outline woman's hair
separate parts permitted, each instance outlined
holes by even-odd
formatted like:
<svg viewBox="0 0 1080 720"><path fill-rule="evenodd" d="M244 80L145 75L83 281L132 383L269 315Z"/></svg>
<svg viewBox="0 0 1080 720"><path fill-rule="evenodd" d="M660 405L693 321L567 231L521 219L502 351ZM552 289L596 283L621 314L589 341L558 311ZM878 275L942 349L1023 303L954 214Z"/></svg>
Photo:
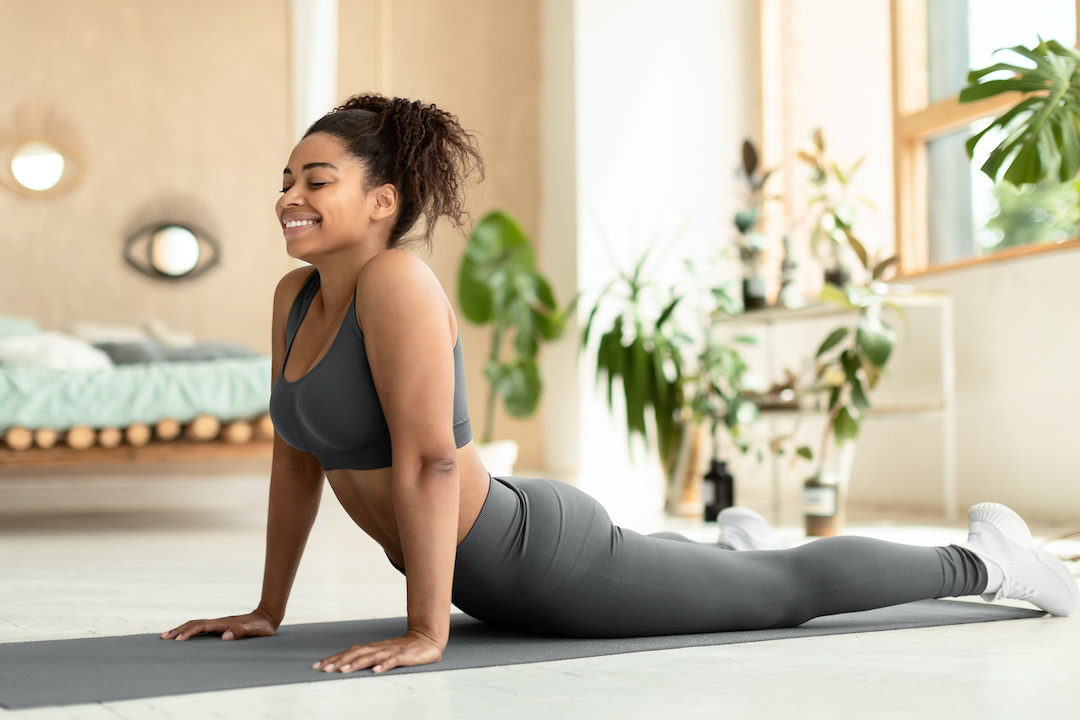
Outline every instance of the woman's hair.
<svg viewBox="0 0 1080 720"><path fill-rule="evenodd" d="M353 96L312 124L303 137L316 132L326 132L340 139L350 154L361 160L366 170L365 193L387 182L394 184L399 193L400 211L388 239L388 249L405 245L403 237L414 225L421 214L425 214L427 227L422 239L430 252L435 222L444 214L460 229L464 227L463 216L472 218L464 211L461 180L470 171L466 161L472 157L483 181L484 167L480 154L468 141L476 139L463 130L455 116L430 104L395 97L389 98L376 93L364 93Z"/></svg>

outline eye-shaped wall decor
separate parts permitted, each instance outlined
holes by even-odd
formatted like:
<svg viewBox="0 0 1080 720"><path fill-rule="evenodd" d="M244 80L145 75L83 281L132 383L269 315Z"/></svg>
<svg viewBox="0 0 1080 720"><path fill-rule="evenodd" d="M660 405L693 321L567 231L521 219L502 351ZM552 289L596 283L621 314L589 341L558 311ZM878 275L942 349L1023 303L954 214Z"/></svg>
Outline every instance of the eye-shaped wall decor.
<svg viewBox="0 0 1080 720"><path fill-rule="evenodd" d="M124 259L134 268L154 278L169 280L192 279L206 272L220 261L221 249L206 213L190 198L173 196L159 198L148 203L129 224L125 237Z"/></svg>
<svg viewBox="0 0 1080 720"><path fill-rule="evenodd" d="M0 183L22 196L33 197L53 196L74 188L84 178L85 160L81 149L82 145L74 128L49 105L37 103L28 103L16 108L13 127L0 127Z"/></svg>

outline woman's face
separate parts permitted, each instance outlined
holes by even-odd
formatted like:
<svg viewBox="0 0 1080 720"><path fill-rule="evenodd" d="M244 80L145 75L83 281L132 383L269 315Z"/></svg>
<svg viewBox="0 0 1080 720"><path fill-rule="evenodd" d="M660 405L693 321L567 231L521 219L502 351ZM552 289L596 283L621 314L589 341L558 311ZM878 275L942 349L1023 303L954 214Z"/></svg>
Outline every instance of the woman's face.
<svg viewBox="0 0 1080 720"><path fill-rule="evenodd" d="M361 162L346 153L337 138L327 133L316 132L301 140L295 147L283 172L282 195L276 205L276 213L282 226L288 255L302 259L354 246L361 241L381 234L384 245L392 216L396 206L396 192L393 185L388 183L365 195L362 189L366 171ZM286 222L303 221L301 225L286 228Z"/></svg>

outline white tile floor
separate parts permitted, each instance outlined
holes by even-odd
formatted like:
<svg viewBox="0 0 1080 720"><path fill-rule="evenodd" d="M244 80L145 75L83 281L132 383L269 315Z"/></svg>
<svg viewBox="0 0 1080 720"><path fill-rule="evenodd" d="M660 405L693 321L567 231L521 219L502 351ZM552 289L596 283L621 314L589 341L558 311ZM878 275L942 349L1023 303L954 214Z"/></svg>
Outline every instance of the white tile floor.
<svg viewBox="0 0 1080 720"><path fill-rule="evenodd" d="M27 718L332 718L336 717L483 718L617 717L622 718L695 717L902 718L959 718L1080 717L1080 615L1064 617L658 651L500 667L435 672L352 682L297 684L15 712L0 711L0 715ZM90 636L161 632L189 619L250 612L259 600L263 567L267 474L149 478L119 473L70 477L0 477L0 643ZM405 580L387 562L380 548L352 524L328 488L293 589L285 623L296 623L405 615ZM892 521L850 523L845 533L927 545L963 541L967 528L933 523L899 524ZM615 519L641 533L670 528L700 541L715 541L716 525L655 515ZM777 531L790 545L806 541L800 527L782 526ZM1080 542L1059 542L1049 547L1060 555L1080 554ZM1039 540L1060 535L1066 528L1031 528ZM1080 575L1080 563L1069 564Z"/></svg>

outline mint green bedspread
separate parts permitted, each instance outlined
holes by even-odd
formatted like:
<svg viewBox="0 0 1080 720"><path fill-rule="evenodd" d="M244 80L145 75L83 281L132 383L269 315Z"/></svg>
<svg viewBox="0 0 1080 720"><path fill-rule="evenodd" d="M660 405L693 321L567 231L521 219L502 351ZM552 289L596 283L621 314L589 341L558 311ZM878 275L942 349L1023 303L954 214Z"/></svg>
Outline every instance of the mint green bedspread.
<svg viewBox="0 0 1080 720"><path fill-rule="evenodd" d="M44 427L62 431L77 425L124 427L137 422L151 424L168 417L185 423L205 412L225 421L253 418L269 411L271 356L261 355L256 357L220 358L204 361L135 363L119 364L104 370L62 370L25 366L0 366L0 433L14 425L35 429Z"/></svg>

